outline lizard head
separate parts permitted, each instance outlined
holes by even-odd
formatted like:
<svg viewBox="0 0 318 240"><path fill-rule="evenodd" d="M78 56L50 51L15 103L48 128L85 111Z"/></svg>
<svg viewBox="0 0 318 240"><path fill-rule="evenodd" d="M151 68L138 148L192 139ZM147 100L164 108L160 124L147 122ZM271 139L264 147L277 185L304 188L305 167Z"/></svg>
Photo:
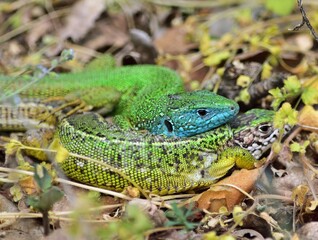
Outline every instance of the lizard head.
<svg viewBox="0 0 318 240"><path fill-rule="evenodd" d="M167 95L165 100L166 104L165 112L159 115L155 122L152 129L148 130L154 134L162 133L169 137L175 136L178 137L187 137L208 131L221 125L227 122L237 114L239 110L238 104L234 101L211 92L202 90L202 91L189 92Z"/></svg>
<svg viewBox="0 0 318 240"><path fill-rule="evenodd" d="M291 128L289 125L285 125L281 137L278 129L273 126L274 113L276 112L262 109L253 109L237 117L228 123L233 131L233 138L234 144L239 146L244 149L248 150L257 160L271 147L272 143L289 132Z"/></svg>

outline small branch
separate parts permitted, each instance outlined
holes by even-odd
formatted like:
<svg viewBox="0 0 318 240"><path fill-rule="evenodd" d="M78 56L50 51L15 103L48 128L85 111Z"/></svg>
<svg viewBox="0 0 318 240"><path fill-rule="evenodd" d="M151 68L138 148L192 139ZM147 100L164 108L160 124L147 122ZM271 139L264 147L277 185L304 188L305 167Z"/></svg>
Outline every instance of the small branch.
<svg viewBox="0 0 318 240"><path fill-rule="evenodd" d="M43 211L42 214L42 220L44 231L44 236L48 236L50 232L49 217L48 211Z"/></svg>
<svg viewBox="0 0 318 240"><path fill-rule="evenodd" d="M292 30L293 31L297 31L306 24L306 25L317 42L318 42L318 36L312 26L307 16L302 4L302 0L297 0L298 6L299 9L302 15L302 22L295 26Z"/></svg>

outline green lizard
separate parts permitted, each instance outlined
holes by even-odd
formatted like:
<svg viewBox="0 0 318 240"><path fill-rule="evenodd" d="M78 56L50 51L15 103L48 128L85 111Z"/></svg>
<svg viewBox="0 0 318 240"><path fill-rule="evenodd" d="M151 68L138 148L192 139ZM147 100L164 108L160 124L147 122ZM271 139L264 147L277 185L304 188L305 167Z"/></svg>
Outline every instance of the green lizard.
<svg viewBox="0 0 318 240"><path fill-rule="evenodd" d="M237 117L229 123L211 131L187 138L168 138L164 136L157 136L140 132L125 131L115 126L111 126L98 115L93 113L72 116L61 121L56 132L50 148L62 152L70 152L104 162L119 170L132 181L144 189L161 195L172 194L194 189L207 187L223 176L235 165L241 168L253 169L254 164L278 137L278 129L274 128L272 123L274 111L255 109ZM126 178L102 165L65 154L66 158L57 159L61 167L67 176L80 182L119 191L132 184Z"/></svg>
<svg viewBox="0 0 318 240"><path fill-rule="evenodd" d="M190 136L204 132L223 124L236 115L239 109L237 103L208 91L185 92L182 81L176 73L168 68L152 65L141 65L139 66L131 66L102 70L89 70L79 73L60 74L56 77L49 76L23 90L14 98L15 104L1 103L0 116L0 130L9 130L25 128L25 112L31 111L35 118L33 126L46 119L48 115L43 113L46 105L62 99L68 101L64 106L72 105L77 107L72 111L94 108L102 110L117 103L115 111L115 121L121 128L137 130L145 129L154 134L162 134L170 137L174 136L183 137ZM29 80L20 78L10 82L12 83L2 90L9 93L23 87ZM0 75L0 83L3 83L10 78ZM56 110L49 109L49 115Z"/></svg>

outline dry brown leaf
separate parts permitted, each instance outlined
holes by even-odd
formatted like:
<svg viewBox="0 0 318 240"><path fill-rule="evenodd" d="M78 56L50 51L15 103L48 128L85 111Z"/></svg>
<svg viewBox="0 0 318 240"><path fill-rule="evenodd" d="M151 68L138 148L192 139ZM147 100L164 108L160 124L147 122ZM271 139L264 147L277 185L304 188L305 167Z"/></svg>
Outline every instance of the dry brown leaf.
<svg viewBox="0 0 318 240"><path fill-rule="evenodd" d="M259 176L259 169L255 169L251 170L242 169L242 170L234 172L231 176L215 184L211 188L200 195L198 201L198 207L202 209L206 209L212 212L217 212L221 206L225 206L230 212L234 206L238 204L245 196L245 195L238 190L234 188L225 186L220 186L226 184L231 184L236 186L246 192L250 192Z"/></svg>
<svg viewBox="0 0 318 240"><path fill-rule="evenodd" d="M83 38L94 25L94 24L97 19L105 9L105 0L93 0L95 1L87 0L78 1L72 8L70 15L66 19L66 23L64 27L59 31L59 36L62 41L70 37L75 42Z"/></svg>
<svg viewBox="0 0 318 240"><path fill-rule="evenodd" d="M135 187L129 186L124 190L124 194L125 194L133 198L139 198L140 196L140 191Z"/></svg>
<svg viewBox="0 0 318 240"><path fill-rule="evenodd" d="M315 203L310 201L312 201L311 193L306 195L306 191L308 191L308 182L310 179L310 184L314 190L315 193L318 189L318 179L310 177L309 173L304 174L304 167L297 163L288 161L284 163L286 167L283 175L279 176L276 170L272 167L273 173L274 171L274 176L271 183L272 190L271 194L272 193L292 198L296 202L298 206L306 206L307 211L310 211L309 207L316 208L312 205L313 206L309 205Z"/></svg>
<svg viewBox="0 0 318 240"><path fill-rule="evenodd" d="M306 196L309 190L309 187L305 185L300 185L293 189L292 196L292 198L296 203L297 206L303 206L306 202L307 199Z"/></svg>
<svg viewBox="0 0 318 240"><path fill-rule="evenodd" d="M285 145L283 145L282 148L278 154L278 157L280 161L286 163L284 162L291 161L293 157L293 155L291 151L289 146Z"/></svg>
<svg viewBox="0 0 318 240"><path fill-rule="evenodd" d="M184 24L180 26L174 27L169 29L161 36L154 41L154 43L159 52L161 52L173 54L180 54L187 53L189 49L193 48L196 45L193 43L188 43L186 40L186 36L187 32Z"/></svg>
<svg viewBox="0 0 318 240"><path fill-rule="evenodd" d="M85 47L92 49L98 49L103 48L106 46L122 47L126 44L129 39L127 27L127 23L124 14L117 14L117 15L106 17L108 18L96 22L94 30L94 36L86 42L84 44Z"/></svg>
<svg viewBox="0 0 318 240"><path fill-rule="evenodd" d="M298 120L299 124L312 127L318 128L318 111L317 111L311 106L307 105L300 111L299 115L299 119ZM317 130L314 132L318 132L318 130Z"/></svg>
<svg viewBox="0 0 318 240"><path fill-rule="evenodd" d="M205 191L207 192L202 193L200 198L198 200L198 207L201 209L207 209L212 212L216 212L223 206L227 206L226 198L226 194L227 194L226 190L220 190L216 191L210 190Z"/></svg>
<svg viewBox="0 0 318 240"><path fill-rule="evenodd" d="M29 195L30 195L36 192L37 187L36 187L33 176L29 176L25 177L23 179L19 180L19 184L20 186L23 190L23 191Z"/></svg>
<svg viewBox="0 0 318 240"><path fill-rule="evenodd" d="M301 166L297 165L293 162L285 162L286 166L285 172L288 173L278 177L274 177L272 181L272 188L275 193L283 196L290 197L291 197L292 193L292 190L299 185L303 184L306 180L304 176L303 171Z"/></svg>

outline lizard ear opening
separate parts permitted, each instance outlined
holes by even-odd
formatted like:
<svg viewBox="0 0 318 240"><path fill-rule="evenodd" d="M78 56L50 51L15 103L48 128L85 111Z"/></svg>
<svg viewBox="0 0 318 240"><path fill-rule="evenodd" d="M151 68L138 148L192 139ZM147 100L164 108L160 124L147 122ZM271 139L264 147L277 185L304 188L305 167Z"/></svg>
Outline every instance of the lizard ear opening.
<svg viewBox="0 0 318 240"><path fill-rule="evenodd" d="M164 123L167 128L168 132L173 132L173 126L171 122L167 120L164 120Z"/></svg>

